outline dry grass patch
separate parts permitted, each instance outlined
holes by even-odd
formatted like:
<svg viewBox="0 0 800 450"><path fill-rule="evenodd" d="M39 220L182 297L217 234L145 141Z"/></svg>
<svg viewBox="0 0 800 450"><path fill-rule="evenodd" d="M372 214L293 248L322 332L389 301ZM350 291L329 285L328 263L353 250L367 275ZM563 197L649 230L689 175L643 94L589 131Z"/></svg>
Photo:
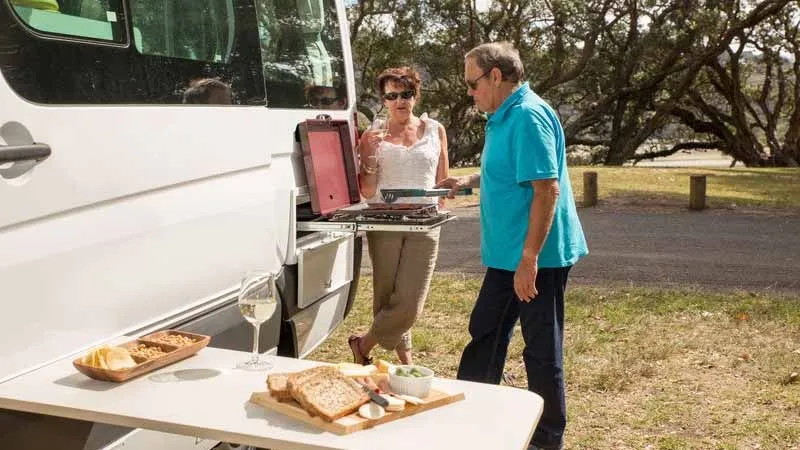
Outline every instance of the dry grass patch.
<svg viewBox="0 0 800 450"><path fill-rule="evenodd" d="M651 289L594 289L577 287L568 291L565 350L569 416L567 449L800 449L800 381L790 381L791 372L800 372L800 297L744 293L717 294L691 290L683 291ZM417 361L436 370L439 376L454 377L461 350L468 340L467 327L470 311L481 282L479 278L439 274L434 280L423 317L412 331ZM361 283L356 304L346 322L309 358L328 361L350 361L346 335L367 330L371 316L371 279L365 278ZM506 370L510 375L510 382L518 387L527 385L521 355L523 346L518 329L511 344ZM375 355L393 361L394 355L380 349Z"/></svg>
<svg viewBox="0 0 800 450"><path fill-rule="evenodd" d="M648 208L667 208L673 210L685 210L688 204L689 175L707 175L707 207L718 210L745 209L766 209L772 211L778 210L794 213L800 212L800 170L791 168L745 169L677 168L611 167L580 167L569 168L574 195L577 201L582 201L583 189L583 173L587 171L598 171L599 200L602 206ZM478 195L472 195L457 200L456 207L478 203ZM474 173L477 168L458 168L450 170L454 177Z"/></svg>

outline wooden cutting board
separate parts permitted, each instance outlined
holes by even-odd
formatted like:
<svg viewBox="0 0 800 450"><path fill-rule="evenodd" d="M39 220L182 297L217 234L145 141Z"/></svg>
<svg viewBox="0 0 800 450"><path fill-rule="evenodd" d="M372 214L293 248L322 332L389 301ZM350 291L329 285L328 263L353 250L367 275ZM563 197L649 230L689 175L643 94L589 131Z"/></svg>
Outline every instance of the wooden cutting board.
<svg viewBox="0 0 800 450"><path fill-rule="evenodd" d="M423 404L414 406L407 402L404 410L395 412L388 412L381 419L365 419L355 413L332 422L326 421L318 417L312 417L297 402L280 402L275 399L267 392L256 392L251 395L250 402L281 413L313 426L336 434L343 435L370 428L386 423L459 401L464 400L464 393L449 394L433 389Z"/></svg>

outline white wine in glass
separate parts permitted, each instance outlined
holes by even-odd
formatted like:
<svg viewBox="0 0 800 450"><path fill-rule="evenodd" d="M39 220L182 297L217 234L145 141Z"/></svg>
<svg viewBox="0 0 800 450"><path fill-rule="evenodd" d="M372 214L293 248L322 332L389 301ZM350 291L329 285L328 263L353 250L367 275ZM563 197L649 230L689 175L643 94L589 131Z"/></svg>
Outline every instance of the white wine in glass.
<svg viewBox="0 0 800 450"><path fill-rule="evenodd" d="M252 358L238 364L237 368L248 370L263 370L271 368L271 364L261 359L258 351L259 341L259 333L261 325L273 316L277 308L277 295L275 282L277 277L275 273L258 271L246 274L242 280L238 298L239 309L244 318L254 326L254 337Z"/></svg>
<svg viewBox="0 0 800 450"><path fill-rule="evenodd" d="M371 125L371 130L375 131L380 139L384 139L388 133L388 115L384 112L380 112L375 115L373 121Z"/></svg>

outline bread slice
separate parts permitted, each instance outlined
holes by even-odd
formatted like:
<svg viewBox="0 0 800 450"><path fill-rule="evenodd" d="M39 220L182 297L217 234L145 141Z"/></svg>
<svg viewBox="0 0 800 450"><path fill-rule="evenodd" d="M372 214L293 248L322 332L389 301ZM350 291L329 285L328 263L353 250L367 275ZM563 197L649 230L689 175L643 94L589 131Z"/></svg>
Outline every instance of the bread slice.
<svg viewBox="0 0 800 450"><path fill-rule="evenodd" d="M278 373L274 374L270 374L267 379L267 386L272 397L281 402L291 401L293 398L288 387L288 373Z"/></svg>
<svg viewBox="0 0 800 450"><path fill-rule="evenodd" d="M331 422L357 411L360 406L369 401L369 397L356 382L335 371L334 373L325 373L319 374L307 380L297 388L301 405L307 405L318 415L324 419Z"/></svg>
<svg viewBox="0 0 800 450"><path fill-rule="evenodd" d="M338 373L337 368L330 366L320 366L289 374L287 378L287 385L291 397L299 403L310 415L314 416L319 415L318 411L301 396L299 392L299 388L316 377L332 376Z"/></svg>

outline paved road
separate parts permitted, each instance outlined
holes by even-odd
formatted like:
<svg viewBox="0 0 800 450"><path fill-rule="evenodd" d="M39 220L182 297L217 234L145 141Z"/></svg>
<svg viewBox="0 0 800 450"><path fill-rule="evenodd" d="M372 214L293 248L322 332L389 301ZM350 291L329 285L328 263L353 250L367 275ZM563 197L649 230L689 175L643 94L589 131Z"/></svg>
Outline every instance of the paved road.
<svg viewBox="0 0 800 450"><path fill-rule="evenodd" d="M757 215L680 212L676 214L601 211L594 209L581 209L580 214L590 248L590 255L576 265L570 277L571 282L582 284L632 283L636 285L655 285L676 287L692 285L711 289L730 290L734 289L755 290L770 289L780 291L800 292L800 216L777 217ZM444 226L437 270L447 272L483 273L479 256L479 229L477 208L462 208L455 211L460 218Z"/></svg>

